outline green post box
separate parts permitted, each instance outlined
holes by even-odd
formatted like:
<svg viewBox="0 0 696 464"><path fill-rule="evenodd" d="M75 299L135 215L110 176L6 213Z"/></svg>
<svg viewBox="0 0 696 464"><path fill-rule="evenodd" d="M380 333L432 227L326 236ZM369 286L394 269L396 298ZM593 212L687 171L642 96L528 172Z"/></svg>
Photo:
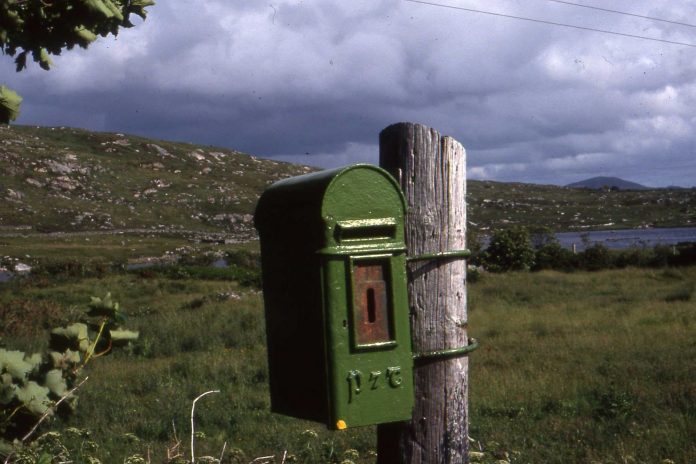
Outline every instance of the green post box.
<svg viewBox="0 0 696 464"><path fill-rule="evenodd" d="M329 428L337 429L411 419L413 404L413 369L406 273L406 251L404 241L405 202L398 184L385 170L368 164L303 175L273 183L261 196L255 214L255 224L260 234L272 412L326 423Z"/></svg>

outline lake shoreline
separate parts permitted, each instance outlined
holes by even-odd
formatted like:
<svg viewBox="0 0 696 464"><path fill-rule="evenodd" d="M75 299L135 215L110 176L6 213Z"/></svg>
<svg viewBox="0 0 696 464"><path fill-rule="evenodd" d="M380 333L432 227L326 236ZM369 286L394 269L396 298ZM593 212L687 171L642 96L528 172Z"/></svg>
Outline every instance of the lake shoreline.
<svg viewBox="0 0 696 464"><path fill-rule="evenodd" d="M578 252L590 246L600 243L610 249L647 248L652 248L659 245L677 245L681 243L696 243L696 227L674 227L672 228L649 228L627 229L595 230L579 232L563 232L555 233L554 236L563 247L570 248L574 247Z"/></svg>

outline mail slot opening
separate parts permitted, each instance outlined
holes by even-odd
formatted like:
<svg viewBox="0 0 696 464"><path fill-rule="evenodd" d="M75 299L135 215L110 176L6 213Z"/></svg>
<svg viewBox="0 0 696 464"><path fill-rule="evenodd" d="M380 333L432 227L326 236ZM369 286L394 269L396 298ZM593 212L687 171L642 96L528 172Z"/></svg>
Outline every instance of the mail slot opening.
<svg viewBox="0 0 696 464"><path fill-rule="evenodd" d="M342 221L337 224L336 231L336 239L341 242L346 242L372 240L393 240L396 236L396 224L394 220L390 218L384 218L380 219L347 221Z"/></svg>
<svg viewBox="0 0 696 464"><path fill-rule="evenodd" d="M367 303L368 323L375 323L376 319L376 309L375 292L373 288L367 288Z"/></svg>

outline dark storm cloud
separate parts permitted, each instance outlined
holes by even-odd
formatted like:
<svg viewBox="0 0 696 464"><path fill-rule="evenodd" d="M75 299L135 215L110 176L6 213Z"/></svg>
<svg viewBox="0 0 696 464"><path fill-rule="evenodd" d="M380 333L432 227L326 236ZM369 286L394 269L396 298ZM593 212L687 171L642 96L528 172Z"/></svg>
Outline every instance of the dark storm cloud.
<svg viewBox="0 0 696 464"><path fill-rule="evenodd" d="M253 154L330 167L357 161L377 162L377 133L387 125L404 120L425 123L459 139L467 148L470 177L554 183L564 183L595 175L618 175L651 185L695 184L696 49L475 14L395 0L342 2L323 0L271 2L159 2L145 22L121 34L117 40L103 39L86 51L68 51L48 74L35 67L17 76L7 58L0 66L4 81L24 94L25 103L20 123L76 126L232 147ZM489 2L461 0L449 4L685 42L696 42L692 28L582 10L549 2ZM693 3L682 0L666 3L622 1L611 5L615 9L688 22L696 12Z"/></svg>

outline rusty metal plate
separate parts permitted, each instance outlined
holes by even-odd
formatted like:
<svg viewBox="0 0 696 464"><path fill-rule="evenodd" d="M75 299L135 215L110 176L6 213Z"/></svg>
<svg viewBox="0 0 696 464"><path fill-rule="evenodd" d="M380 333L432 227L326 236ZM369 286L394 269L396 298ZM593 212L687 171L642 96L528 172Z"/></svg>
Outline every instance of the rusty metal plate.
<svg viewBox="0 0 696 464"><path fill-rule="evenodd" d="M388 285L386 281L386 268L387 263L381 262L367 261L369 262L355 262L353 270L354 289L354 327L355 341L357 345L367 345L386 342L393 340L391 329L391 310Z"/></svg>

